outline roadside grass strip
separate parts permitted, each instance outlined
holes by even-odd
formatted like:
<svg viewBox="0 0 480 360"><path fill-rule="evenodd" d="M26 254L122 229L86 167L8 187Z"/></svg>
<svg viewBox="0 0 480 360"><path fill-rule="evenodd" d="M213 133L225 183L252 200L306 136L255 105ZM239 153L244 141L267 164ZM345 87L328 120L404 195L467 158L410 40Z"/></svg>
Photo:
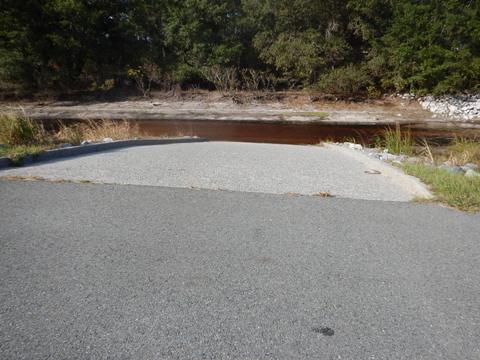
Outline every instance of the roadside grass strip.
<svg viewBox="0 0 480 360"><path fill-rule="evenodd" d="M22 161L25 157L30 155L34 156L39 154L53 147L52 146L42 145L20 145L16 146L0 147L0 157L6 156L11 159L14 165L20 165Z"/></svg>
<svg viewBox="0 0 480 360"><path fill-rule="evenodd" d="M407 164L403 164L403 170L408 174L417 177L430 187L435 196L434 200L445 204L449 206L463 211L474 212L480 211L480 177L467 177L462 174L451 173L446 170L428 165L422 164Z"/></svg>

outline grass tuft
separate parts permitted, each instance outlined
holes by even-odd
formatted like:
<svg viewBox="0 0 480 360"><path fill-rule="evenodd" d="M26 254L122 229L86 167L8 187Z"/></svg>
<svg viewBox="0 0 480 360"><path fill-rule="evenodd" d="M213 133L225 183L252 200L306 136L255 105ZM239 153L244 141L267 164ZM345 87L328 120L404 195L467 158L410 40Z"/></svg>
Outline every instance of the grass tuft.
<svg viewBox="0 0 480 360"><path fill-rule="evenodd" d="M412 155L414 152L414 141L411 134L410 130L402 131L399 123L396 123L395 128L388 128L384 131L383 136L383 145L390 153L395 154Z"/></svg>
<svg viewBox="0 0 480 360"><path fill-rule="evenodd" d="M0 144L10 147L29 145L37 144L42 141L42 138L45 134L43 127L27 117L8 114L0 115Z"/></svg>
<svg viewBox="0 0 480 360"><path fill-rule="evenodd" d="M403 169L408 174L417 177L431 187L436 196L437 201L448 204L450 206L465 211L475 212L480 211L480 178L476 177L469 178L462 174L450 173L443 169L423 164L404 164Z"/></svg>
<svg viewBox="0 0 480 360"><path fill-rule="evenodd" d="M470 139L456 137L448 148L447 150L449 154L448 158L448 162L453 165L464 165L468 163L474 163L480 166L480 142Z"/></svg>

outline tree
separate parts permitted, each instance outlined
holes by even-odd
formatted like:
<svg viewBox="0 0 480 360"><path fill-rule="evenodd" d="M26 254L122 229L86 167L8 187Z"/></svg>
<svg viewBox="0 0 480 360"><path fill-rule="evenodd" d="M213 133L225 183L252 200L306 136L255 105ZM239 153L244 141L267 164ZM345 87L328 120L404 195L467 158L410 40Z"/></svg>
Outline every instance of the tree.
<svg viewBox="0 0 480 360"><path fill-rule="evenodd" d="M9 75L14 78L20 78L29 88L38 89L51 87L65 89L84 85L89 82L94 82L100 86L104 80L119 76L126 67L140 64L145 54L151 51L151 46L158 34L150 36L161 27L155 26L157 14L151 21L149 17L157 7L155 0L103 1L57 0L32 0L18 1L7 0L1 9L0 33L3 39L1 57L2 63L11 64L16 60L21 59L14 69L9 70Z"/></svg>
<svg viewBox="0 0 480 360"><path fill-rule="evenodd" d="M384 36L380 44L388 56L388 63L390 67L389 79L399 91L413 91L441 93L450 92L467 89L480 89L480 2L455 0L437 1L433 0L417 2L403 0L395 3L392 24Z"/></svg>
<svg viewBox="0 0 480 360"><path fill-rule="evenodd" d="M244 0L243 5L246 13L253 19L253 23L257 24L257 30L254 40L254 45L258 52L261 59L281 74L301 81L306 84L315 82L319 74L332 67L340 65L347 59L351 51L351 47L347 40L348 26L347 10L345 1L315 0L280 0L276 1L262 0Z"/></svg>
<svg viewBox="0 0 480 360"><path fill-rule="evenodd" d="M380 91L412 91L440 93L462 91L478 91L480 86L480 0L173 0L3 0L0 4L0 82L13 82L31 91L50 89L65 91L77 89L104 89L106 84L128 84L128 71L149 63L165 78L155 82L175 81L180 84L212 87L227 82L237 88L266 88L274 84L309 87L316 86L327 91L364 92L371 87L376 94Z"/></svg>
<svg viewBox="0 0 480 360"><path fill-rule="evenodd" d="M165 43L170 51L173 68L179 80L189 80L189 78L201 76L201 69L205 66L241 66L242 53L245 49L242 40L242 30L239 21L242 16L239 0L181 0L168 2L167 15L165 19Z"/></svg>

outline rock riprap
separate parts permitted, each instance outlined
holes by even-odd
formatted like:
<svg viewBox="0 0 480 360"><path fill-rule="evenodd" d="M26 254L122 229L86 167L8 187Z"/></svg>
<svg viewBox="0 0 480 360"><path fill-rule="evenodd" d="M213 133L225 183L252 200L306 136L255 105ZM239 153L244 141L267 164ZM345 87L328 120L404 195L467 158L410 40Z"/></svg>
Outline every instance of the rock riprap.
<svg viewBox="0 0 480 360"><path fill-rule="evenodd" d="M430 111L435 114L440 114L465 120L469 120L480 119L480 94L475 95L463 95L453 96L451 95L439 97L428 96L417 99L423 108Z"/></svg>

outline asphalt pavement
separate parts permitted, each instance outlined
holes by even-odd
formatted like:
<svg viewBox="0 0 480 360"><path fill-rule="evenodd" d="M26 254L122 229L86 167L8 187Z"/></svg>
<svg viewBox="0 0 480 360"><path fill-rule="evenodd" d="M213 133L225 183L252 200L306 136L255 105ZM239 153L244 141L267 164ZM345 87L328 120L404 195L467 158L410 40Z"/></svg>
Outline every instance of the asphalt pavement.
<svg viewBox="0 0 480 360"><path fill-rule="evenodd" d="M7 359L480 359L480 217L436 206L406 203L141 186L0 181L0 358Z"/></svg>

